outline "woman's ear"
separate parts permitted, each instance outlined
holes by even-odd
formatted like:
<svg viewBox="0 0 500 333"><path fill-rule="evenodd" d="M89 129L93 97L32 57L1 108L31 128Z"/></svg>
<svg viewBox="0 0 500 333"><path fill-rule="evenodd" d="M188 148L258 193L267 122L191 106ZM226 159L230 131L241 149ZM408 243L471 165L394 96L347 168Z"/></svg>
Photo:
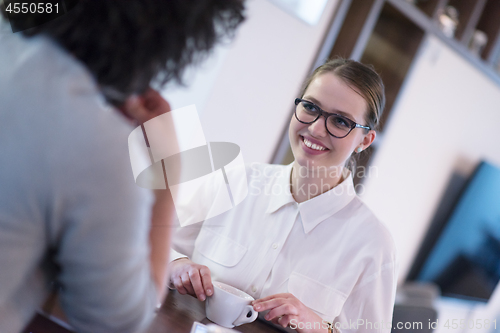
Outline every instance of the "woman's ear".
<svg viewBox="0 0 500 333"><path fill-rule="evenodd" d="M158 116L172 110L168 102L162 97L160 93L150 87L143 95L139 96L133 96L128 98L122 110L130 117L134 119L137 123L142 124L147 121Z"/></svg>
<svg viewBox="0 0 500 333"><path fill-rule="evenodd" d="M366 134L365 134L361 143L361 147L363 151L364 150L366 149L372 144L376 137L376 132L373 130L368 130L370 131Z"/></svg>

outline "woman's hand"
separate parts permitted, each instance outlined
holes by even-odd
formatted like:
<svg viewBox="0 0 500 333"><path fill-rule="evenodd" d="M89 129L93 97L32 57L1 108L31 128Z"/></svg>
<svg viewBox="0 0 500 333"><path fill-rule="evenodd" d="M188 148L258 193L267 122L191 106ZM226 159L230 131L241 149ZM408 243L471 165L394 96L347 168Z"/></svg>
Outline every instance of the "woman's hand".
<svg viewBox="0 0 500 333"><path fill-rule="evenodd" d="M270 310L265 319L282 326L285 327L289 325L301 333L305 333L328 332L327 326L321 317L307 307L298 299L293 295L289 293L282 293L269 296L256 300L252 302L255 311L260 312Z"/></svg>
<svg viewBox="0 0 500 333"><path fill-rule="evenodd" d="M200 301L204 301L207 296L212 296L214 288L211 281L211 275L209 267L197 264L186 258L181 258L171 262L169 265L169 272L170 280L180 294L188 294L199 299Z"/></svg>

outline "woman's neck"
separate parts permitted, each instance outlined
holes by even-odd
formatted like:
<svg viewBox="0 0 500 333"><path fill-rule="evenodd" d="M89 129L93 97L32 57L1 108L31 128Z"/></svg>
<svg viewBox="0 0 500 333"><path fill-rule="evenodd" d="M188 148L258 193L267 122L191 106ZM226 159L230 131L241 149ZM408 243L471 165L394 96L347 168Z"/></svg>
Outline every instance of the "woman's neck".
<svg viewBox="0 0 500 333"><path fill-rule="evenodd" d="M292 168L290 180L291 192L296 202L300 203L306 201L330 190L342 182L343 178L343 167L332 167L328 168L324 167L315 167L301 166L295 161Z"/></svg>

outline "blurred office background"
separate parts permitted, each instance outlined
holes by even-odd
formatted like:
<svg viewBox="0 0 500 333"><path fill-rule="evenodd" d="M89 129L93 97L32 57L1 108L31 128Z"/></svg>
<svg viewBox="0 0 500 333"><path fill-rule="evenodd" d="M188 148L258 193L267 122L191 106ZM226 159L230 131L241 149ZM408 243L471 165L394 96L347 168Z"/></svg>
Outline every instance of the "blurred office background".
<svg viewBox="0 0 500 333"><path fill-rule="evenodd" d="M391 231L399 251L400 261L400 284L416 273L415 262L425 260L423 245L431 246L447 222L476 168L482 160L500 167L500 63L500 0L310 0L320 14L317 19L301 18L300 0L249 0L248 5L248 18L230 44L220 47L197 70L186 74L187 87L170 87L163 93L174 109L196 103L207 141L232 141L240 146L246 162L288 163L290 159L287 140L287 127L294 108L293 99L299 95L303 81L315 67L331 56L340 55L373 64L386 83L388 102L383 119L382 130L369 156L365 157L364 165L374 167L368 176L357 180L362 198ZM488 294L489 303L473 303L451 310L451 314L466 313L488 307L489 316L500 315L500 300L493 301ZM500 192L489 192L495 201L500 203ZM500 215L491 228L500 230ZM464 332L450 329L446 332Z"/></svg>

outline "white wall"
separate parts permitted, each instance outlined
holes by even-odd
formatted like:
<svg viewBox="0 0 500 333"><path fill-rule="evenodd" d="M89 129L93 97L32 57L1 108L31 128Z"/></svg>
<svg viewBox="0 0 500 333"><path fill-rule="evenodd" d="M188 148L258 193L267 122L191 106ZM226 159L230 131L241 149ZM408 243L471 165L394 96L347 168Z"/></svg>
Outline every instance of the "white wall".
<svg viewBox="0 0 500 333"><path fill-rule="evenodd" d="M480 160L484 158L500 166L500 88L475 68L437 39L430 37L424 45L421 54L413 68L392 114L379 149L372 163L378 168L378 177L370 178L366 183L363 199L388 226L394 235L400 256L400 282L406 276L453 172L469 175Z"/></svg>
<svg viewBox="0 0 500 333"><path fill-rule="evenodd" d="M300 89L302 82L309 73L339 1L329 0L318 25L311 26L285 12L267 0L249 0L247 4L247 19L240 28L232 44L227 47L219 48L208 64L204 64L202 70L188 80L193 84L189 89L166 90L163 94L175 108L195 103L199 112L207 141L227 141L237 143L241 148L246 163L255 161L269 162L280 138L283 129L289 122L294 100Z"/></svg>
<svg viewBox="0 0 500 333"><path fill-rule="evenodd" d="M203 113L215 82L224 62L231 45L225 44L216 47L208 57L199 64L193 65L187 69L183 77L185 86L181 86L174 84L170 84L162 91L162 95L168 100L173 110L193 104L195 104L199 115Z"/></svg>

